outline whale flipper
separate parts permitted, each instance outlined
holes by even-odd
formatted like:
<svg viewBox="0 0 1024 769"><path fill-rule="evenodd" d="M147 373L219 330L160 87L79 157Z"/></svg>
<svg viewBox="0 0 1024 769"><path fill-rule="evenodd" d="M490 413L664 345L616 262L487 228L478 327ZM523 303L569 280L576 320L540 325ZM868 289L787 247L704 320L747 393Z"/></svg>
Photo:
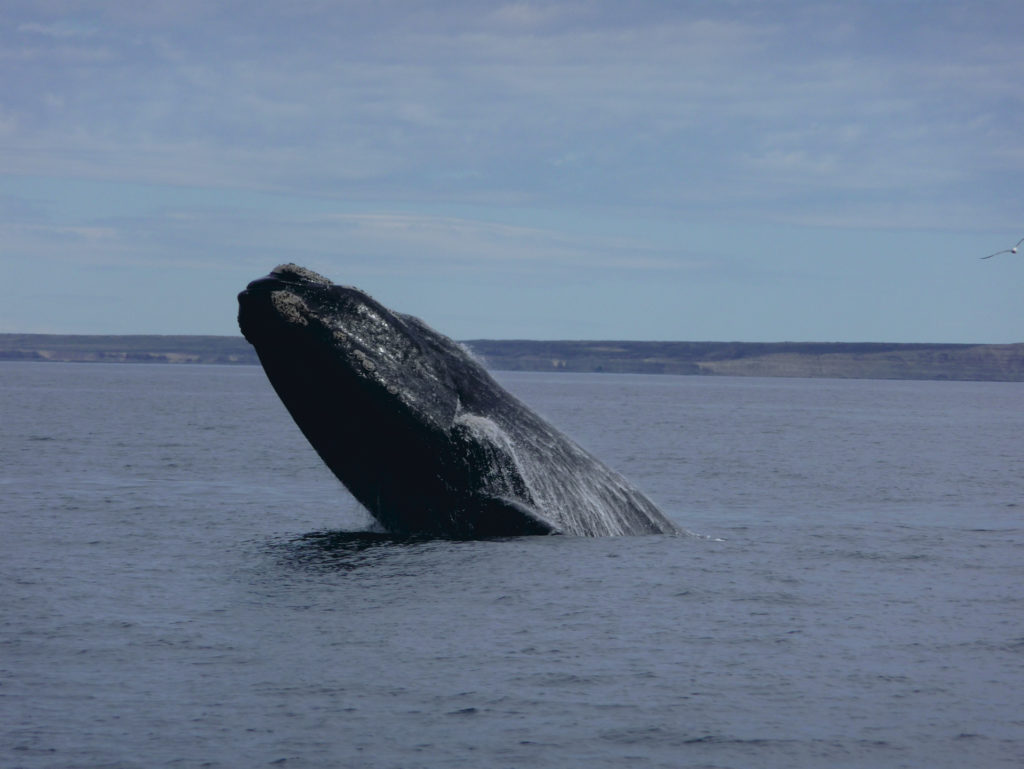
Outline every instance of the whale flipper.
<svg viewBox="0 0 1024 769"><path fill-rule="evenodd" d="M549 535L562 533L550 522L544 519L536 510L521 502L510 498L498 496L483 496L479 501L464 518L474 537L538 535Z"/></svg>

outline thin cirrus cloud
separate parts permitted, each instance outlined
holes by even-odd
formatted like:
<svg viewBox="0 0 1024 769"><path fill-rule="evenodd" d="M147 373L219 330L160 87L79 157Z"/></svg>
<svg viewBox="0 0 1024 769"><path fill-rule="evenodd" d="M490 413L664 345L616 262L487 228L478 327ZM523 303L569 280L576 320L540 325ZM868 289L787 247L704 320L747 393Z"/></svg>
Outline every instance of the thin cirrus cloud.
<svg viewBox="0 0 1024 769"><path fill-rule="evenodd" d="M790 0L696 4L591 2L324 2L34 3L11 0L0 17L0 229L9 252L41 266L75 263L154 265L170 271L177 260L214 265L226 282L249 273L254 264L293 258L387 281L401 274L479 276L478 288L532 272L542 282L576 270L609 293L627 268L641 306L663 291L667 275L707 281L711 293L727 279L771 281L799 301L813 281L833 279L871 291L860 254L884 248L886 231L925 232L909 253L924 253L992 231L1000 242L1019 226L1024 196L1016 181L1024 169L1022 51L1016 36L1024 11L1014 2L874 3L825 4ZM781 328L774 333L811 338L817 331ZM826 249L847 261L820 263ZM885 264L898 264L907 251L893 251ZM842 248L827 230L844 230Z"/></svg>
<svg viewBox="0 0 1024 769"><path fill-rule="evenodd" d="M274 189L337 190L351 184L381 194L400 184L406 195L437 195L436 191L538 200L572 191L598 201L621 201L624 191L643 204L698 198L675 180L682 169L701 186L701 195L720 203L735 194L759 200L770 185L863 187L894 153L911 153L898 183L932 183L927 167L951 167L930 154L972 133L996 148L1014 144L1009 126L963 125L954 137L941 127L944 114L972 101L977 89L1003 95L1021 90L982 57L970 67L944 67L943 88L920 89L921 63L890 54L865 59L800 43L793 53L794 31L777 22L664 18L664 13L622 21L577 11L584 28L566 23L574 8L547 15L527 5L513 5L468 18L416 16L428 26L391 29L378 17L364 23L373 39L389 33L381 49L360 41L359 17L351 30L337 20L323 31L300 30L332 46L305 51L301 35L264 47L246 37L271 31L228 27L228 18L209 18L211 26L197 41L172 26L169 32L143 27L130 37L74 22L22 23L18 36L53 41L46 58L35 47L22 48L25 91L41 86L40 99L24 99L8 146L27 149L27 158L7 154L8 168L23 173L52 171L61 155L49 152L59 139L78 174L115 174L169 183L230 184ZM228 41L216 50L218 25Z"/></svg>
<svg viewBox="0 0 1024 769"><path fill-rule="evenodd" d="M734 195L762 200L769 185L862 187L868 177L908 186L934 182L926 168L942 167L963 181L971 169L935 160L943 146L984 140L996 149L1015 145L1009 126L967 125L943 129L945 115L977 103L977 92L1004 98L1022 92L997 66L998 53L978 57L968 66L944 65L940 86L922 74L922 62L886 52L867 58L798 41L799 30L776 21L672 18L670 13L601 16L571 5L556 13L517 3L463 17L445 3L448 13L414 16L424 27L399 22L401 14L358 15L350 28L342 12L317 16L327 29L298 26L295 37L271 37L272 8L247 20L213 15L202 35L189 36L190 28L142 26L125 33L135 14L114 12L112 32L71 20L20 23L17 37L40 40L15 52L15 68L24 71L22 109L8 135L7 167L19 173L52 172L61 155L50 151L59 139L77 174L114 174L169 183L230 184L264 188L337 190L348 185L383 194L400 184L407 195L436 195L440 187L457 193L538 200L572 191L600 201L692 201L697 198L674 179L684 169L701 187L701 195L720 203ZM894 153L909 153L901 178L881 173Z"/></svg>

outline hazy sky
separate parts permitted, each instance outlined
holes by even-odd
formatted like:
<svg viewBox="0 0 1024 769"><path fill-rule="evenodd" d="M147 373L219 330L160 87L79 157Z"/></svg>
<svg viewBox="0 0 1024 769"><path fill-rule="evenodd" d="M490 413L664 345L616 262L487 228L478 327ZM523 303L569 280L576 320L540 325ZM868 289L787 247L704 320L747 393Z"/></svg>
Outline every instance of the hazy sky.
<svg viewBox="0 0 1024 769"><path fill-rule="evenodd" d="M236 292L280 262L293 261L353 285L457 338L615 338L619 339L1024 342L1024 252L979 261L1024 236L1024 3L979 1L717 2L320 2L296 0L70 2L4 0L0 13L0 332L235 334Z"/></svg>

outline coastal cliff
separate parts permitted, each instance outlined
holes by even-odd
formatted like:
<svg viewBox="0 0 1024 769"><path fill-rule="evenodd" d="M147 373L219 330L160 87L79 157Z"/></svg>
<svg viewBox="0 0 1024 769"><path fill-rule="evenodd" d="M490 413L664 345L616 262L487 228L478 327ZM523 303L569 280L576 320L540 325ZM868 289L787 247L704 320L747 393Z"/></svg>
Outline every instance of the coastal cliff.
<svg viewBox="0 0 1024 769"><path fill-rule="evenodd" d="M521 370L747 376L1006 381L1024 381L1024 344L993 345L944 344L832 343L646 342L559 342L474 340L466 343L491 368L498 370Z"/></svg>
<svg viewBox="0 0 1024 769"><path fill-rule="evenodd" d="M487 340L472 340L465 343L492 370L504 370L745 376L1000 381L1024 381L1024 343L1003 345L854 343L790 343ZM102 336L27 334L0 334L0 360L86 362L229 364L255 365L259 362L252 348L241 336L149 335Z"/></svg>

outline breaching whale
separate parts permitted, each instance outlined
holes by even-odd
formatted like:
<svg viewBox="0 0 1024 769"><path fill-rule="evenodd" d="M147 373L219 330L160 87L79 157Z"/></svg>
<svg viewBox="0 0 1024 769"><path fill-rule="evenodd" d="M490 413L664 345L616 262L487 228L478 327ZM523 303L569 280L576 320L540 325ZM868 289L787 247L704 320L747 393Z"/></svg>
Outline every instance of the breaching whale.
<svg viewBox="0 0 1024 769"><path fill-rule="evenodd" d="M341 286L306 268L287 264L252 282L239 295L239 326L245 338L254 346L269 380L302 432L335 475L386 530L394 534L468 538L560 533L593 536L679 532L647 497L504 390L463 347L414 317L389 310L359 289Z"/></svg>

